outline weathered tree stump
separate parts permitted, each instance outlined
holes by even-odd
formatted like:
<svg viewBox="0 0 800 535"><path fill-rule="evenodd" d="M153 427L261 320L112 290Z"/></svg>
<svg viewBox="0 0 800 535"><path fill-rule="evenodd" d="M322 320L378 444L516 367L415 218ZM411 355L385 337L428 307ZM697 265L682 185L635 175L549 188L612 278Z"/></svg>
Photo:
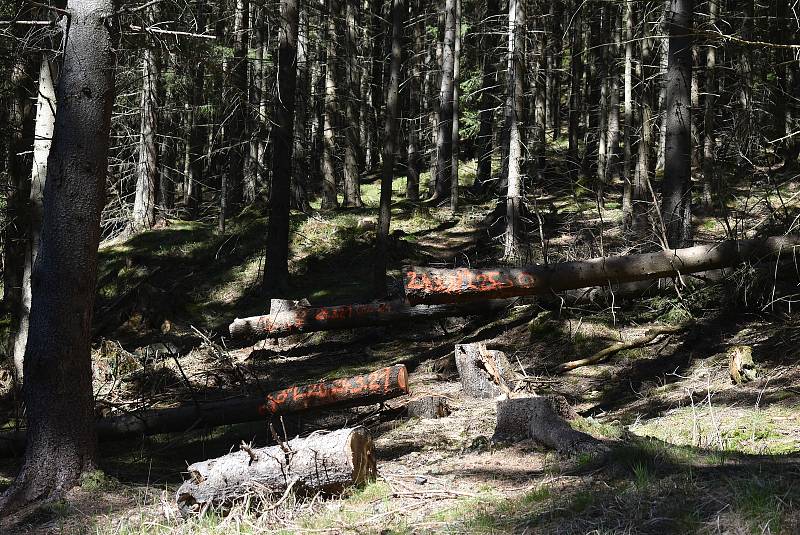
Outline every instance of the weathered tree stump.
<svg viewBox="0 0 800 535"><path fill-rule="evenodd" d="M297 493L337 493L348 487L355 486L375 478L376 470L373 440L368 431L361 427L356 427L323 434L314 434L306 438L298 438L280 445L254 449L243 445L241 450L216 458L191 464L187 470L189 479L182 484L176 493L176 502L182 515L202 512L206 507L225 505L248 496L272 496L286 492L288 488Z"/></svg>
<svg viewBox="0 0 800 535"><path fill-rule="evenodd" d="M484 344L478 343L471 344L456 344L455 349L455 361L465 395L470 397L484 399L493 398L513 390L515 377L509 361L503 352L486 349Z"/></svg>
<svg viewBox="0 0 800 535"><path fill-rule="evenodd" d="M410 400L406 407L408 416L429 419L435 419L447 416L451 413L449 405L446 398L442 396L433 395L430 395L415 399Z"/></svg>
<svg viewBox="0 0 800 535"><path fill-rule="evenodd" d="M497 401L497 421L493 440L515 441L529 439L565 454L603 454L608 450L607 446L595 438L583 432L573 429L568 422L579 418L563 396L555 395L551 396L520 397Z"/></svg>
<svg viewBox="0 0 800 535"><path fill-rule="evenodd" d="M756 380L758 376L758 372L752 357L752 347L745 345L739 345L730 347L727 352L729 368L729 375L733 384L739 385Z"/></svg>

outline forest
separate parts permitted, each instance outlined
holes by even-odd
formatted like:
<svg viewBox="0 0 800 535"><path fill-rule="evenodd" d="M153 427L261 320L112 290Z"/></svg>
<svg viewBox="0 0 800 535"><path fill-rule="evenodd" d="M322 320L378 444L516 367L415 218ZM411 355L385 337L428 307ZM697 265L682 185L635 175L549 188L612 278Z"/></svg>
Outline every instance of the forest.
<svg viewBox="0 0 800 535"><path fill-rule="evenodd" d="M788 0L0 0L0 532L27 534L485 533L642 534L800 534L800 268L800 4Z"/></svg>

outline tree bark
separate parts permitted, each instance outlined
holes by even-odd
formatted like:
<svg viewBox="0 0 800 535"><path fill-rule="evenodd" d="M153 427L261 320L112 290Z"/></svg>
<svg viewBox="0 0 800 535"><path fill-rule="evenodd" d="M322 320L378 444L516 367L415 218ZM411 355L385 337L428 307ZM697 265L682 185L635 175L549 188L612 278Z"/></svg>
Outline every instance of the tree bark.
<svg viewBox="0 0 800 535"><path fill-rule="evenodd" d="M582 102L581 96L583 87L582 78L584 70L583 59L583 18L582 10L575 14L570 45L571 60L570 71L570 85L568 139L568 163L572 173L576 174L581 169L580 142L583 138L580 121L581 116Z"/></svg>
<svg viewBox="0 0 800 535"><path fill-rule="evenodd" d="M414 0L411 4L410 16L415 17L411 27L413 33L409 58L410 67L409 86L409 115L407 139L407 166L406 199L410 201L419 201L420 178L423 162L420 140L422 136L422 109L421 104L424 98L424 92L422 62L419 57L425 48L424 34L425 28L421 5L421 0Z"/></svg>
<svg viewBox="0 0 800 535"><path fill-rule="evenodd" d="M157 47L157 43L147 43L143 50L142 67L141 112L138 161L137 168L137 179L131 224L133 231L141 231L151 229L155 222L156 194L158 180L158 146L156 140L158 128L158 81L160 68ZM156 20L156 5L145 8L146 18L149 24L154 24Z"/></svg>
<svg viewBox="0 0 800 535"><path fill-rule="evenodd" d="M294 118L294 137L293 168L291 190L291 207L304 213L309 213L311 209L309 202L309 178L313 173L311 167L309 152L310 140L307 127L312 100L312 90L310 70L309 47L309 26L307 11L300 10L297 46L297 85Z"/></svg>
<svg viewBox="0 0 800 535"><path fill-rule="evenodd" d="M670 11L666 13L669 36L669 57L665 106L666 137L664 178L662 188L662 217L665 227L667 245L671 248L679 248L688 246L692 240L691 217L691 127L692 115L690 93L692 70L692 41L694 0L670 0Z"/></svg>
<svg viewBox="0 0 800 535"><path fill-rule="evenodd" d="M800 236L790 235L752 240L731 240L714 244L642 254L602 258L512 269L507 268L485 269L442 269L418 267L406 267L405 292L411 305L453 303L484 299L493 299L542 294L546 292L606 285L611 282L630 282L675 276L735 266L746 261L757 261L766 257L784 254L800 244Z"/></svg>
<svg viewBox="0 0 800 535"><path fill-rule="evenodd" d="M479 193L485 188L491 178L492 170L493 140L494 112L498 100L497 89L497 67L498 63L495 58L498 53L499 41L497 35L499 31L498 25L500 18L500 11L499 0L487 0L486 4L485 25L482 40L484 52L481 56L481 67L482 71L480 108L479 113L479 129L476 142L477 146L477 169L473 189Z"/></svg>
<svg viewBox="0 0 800 535"><path fill-rule="evenodd" d="M95 444L93 395L91 381L90 337L100 234L100 215L104 204L111 115L114 98L115 44L112 20L117 7L109 0L71 0L71 16L65 39L63 69L58 86L58 109L44 195L44 215L39 255L33 269L30 333L24 362L28 439L24 463L12 486L3 496L0 508L5 514L35 500L60 494L77 484L80 474L94 466Z"/></svg>
<svg viewBox="0 0 800 535"><path fill-rule="evenodd" d="M184 203L190 217L197 217L202 199L202 186L200 181L203 175L204 165L204 139L208 135L198 119L198 108L203 104L205 77L205 62L203 58L192 58L190 69L191 88L189 92L189 116L187 120L190 130L186 156L188 160L188 170L184 195ZM198 0L195 10L195 17L199 28L204 30L206 25L206 9L205 0ZM210 160L207 166L210 167Z"/></svg>
<svg viewBox="0 0 800 535"><path fill-rule="evenodd" d="M284 295L288 292L288 277L290 190L294 142L294 124L297 72L296 62L299 21L298 0L282 0L280 4L280 23L278 69L278 94L275 99L270 140L273 147L272 172L272 184L270 194L270 213L267 234L266 259L264 269L264 292L271 296Z"/></svg>
<svg viewBox="0 0 800 535"><path fill-rule="evenodd" d="M432 201L436 203L449 199L451 191L451 174L453 147L452 137L453 125L455 49L456 23L456 6L457 0L445 0L445 27L442 48L442 58L441 81L439 97L440 110L439 115L437 140L436 144L437 150L436 183L434 196Z"/></svg>
<svg viewBox="0 0 800 535"><path fill-rule="evenodd" d="M569 455L584 454L606 454L608 447L590 435L572 428L568 422L580 418L562 395L513 398L499 401L497 405L497 421L493 440L517 440L530 439L552 449Z"/></svg>
<svg viewBox="0 0 800 535"><path fill-rule="evenodd" d="M622 171L622 176L624 187L622 203L623 219L623 231L629 231L633 225L633 134L634 130L633 97L633 63L635 14L633 0L625 0L625 6L623 14L623 19L625 30L625 61L623 78L624 94L623 104L624 114L623 136L624 152Z"/></svg>
<svg viewBox="0 0 800 535"><path fill-rule="evenodd" d="M387 292L386 275L387 263L387 255L391 214L392 186L394 175L395 154L398 143L398 110L400 75L402 52L402 34L406 5L405 0L393 0L392 9L392 26L391 59L386 99L386 104L381 186L380 191L380 202L375 257L373 269L373 287L375 296L381 298L385 296Z"/></svg>
<svg viewBox="0 0 800 535"><path fill-rule="evenodd" d="M360 79L357 75L357 57L356 44L358 40L356 26L354 0L342 0L340 4L341 8L341 15L344 20L344 48L343 52L344 64L344 91L340 93L345 96L345 122L342 126L344 131L344 175L343 180L344 190L343 207L358 208L362 206L358 159L358 153L360 145L359 132L358 108Z"/></svg>
<svg viewBox="0 0 800 535"><path fill-rule="evenodd" d="M226 125L226 132L229 145L228 152L227 169L223 172L220 196L220 205L219 231L224 233L227 218L235 214L241 207L243 195L244 166L246 146L245 132L246 110L248 105L247 88L249 29L249 0L235 0L235 14L233 30L233 56L230 70L231 84L233 92L233 110Z"/></svg>
<svg viewBox="0 0 800 535"><path fill-rule="evenodd" d="M47 162L52 142L57 105L54 86L53 66L48 54L42 54L39 77L37 106L33 146L33 162L29 209L29 238L26 250L22 284L22 297L17 330L14 332L13 359L17 385L21 386L24 373L23 364L29 330L30 310L32 297L31 284L31 274L39 248L43 213L42 207L44 186L46 182L47 170Z"/></svg>
<svg viewBox="0 0 800 535"><path fill-rule="evenodd" d="M514 385L514 373L510 363L502 351L487 350L483 343L472 343L470 344L455 344L455 361L464 394L471 398L487 399L499 396L513 389Z"/></svg>
<svg viewBox="0 0 800 535"><path fill-rule="evenodd" d="M336 171L334 161L336 149L335 134L335 128L337 121L337 102L336 67L337 59L335 42L337 38L337 30L334 17L334 13L338 12L338 0L329 0L327 18L327 33L324 106L323 135L324 139L323 146L323 193L321 207L324 211L335 209L339 206L338 201L336 181Z"/></svg>
<svg viewBox="0 0 800 535"><path fill-rule="evenodd" d="M507 307L509 302L502 300L483 303L479 306L410 306L403 300L324 307L288 307L272 312L268 315L237 319L229 325L229 332L234 338L261 339L272 337L283 337L299 333L356 328L380 325L390 325L398 322L482 314Z"/></svg>
<svg viewBox="0 0 800 535"><path fill-rule="evenodd" d="M704 207L708 209L712 206L716 181L715 174L716 163L715 158L715 98L718 90L716 80L716 46L711 42L706 48L705 87L705 92L704 96L705 104L703 128L703 156L702 161L703 179L702 202ZM719 0L708 0L709 22L709 27L715 27L719 13Z"/></svg>
<svg viewBox="0 0 800 535"><path fill-rule="evenodd" d="M509 132L508 139L508 170L506 200L506 213L504 247L504 258L512 263L520 257L519 244L521 232L521 216L523 179L522 174L523 144L521 128L523 112L524 48L525 13L522 0L509 0L508 56L508 88L506 110L506 121Z"/></svg>
<svg viewBox="0 0 800 535"><path fill-rule="evenodd" d="M455 31L453 50L453 105L452 132L451 137L452 143L452 147L450 171L450 208L454 214L458 210L459 178L460 134L459 130L460 114L459 95L460 97L460 69L461 43L462 39L461 34L462 0L456 0L455 17L454 25Z"/></svg>
<svg viewBox="0 0 800 535"><path fill-rule="evenodd" d="M306 438L298 438L275 446L253 449L243 443L240 450L221 457L191 464L187 469L190 479L184 482L176 493L176 501L179 509L184 516L204 511L210 506L222 506L249 496L277 495L292 490L298 493L313 495L320 492L325 494L340 493L345 489L376 479L376 465L373 441L368 431L361 427L340 429L329 433L315 433Z"/></svg>

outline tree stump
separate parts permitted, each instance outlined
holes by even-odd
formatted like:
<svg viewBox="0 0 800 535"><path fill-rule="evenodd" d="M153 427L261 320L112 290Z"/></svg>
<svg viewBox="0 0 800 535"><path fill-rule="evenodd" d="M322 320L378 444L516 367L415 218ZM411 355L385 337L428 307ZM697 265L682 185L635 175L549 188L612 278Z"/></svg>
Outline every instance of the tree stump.
<svg viewBox="0 0 800 535"><path fill-rule="evenodd" d="M217 458L191 464L188 468L189 479L182 484L176 493L176 503L183 516L200 512L210 506L227 505L236 500L249 496L267 496L285 493L290 487L293 492L311 494L319 492L328 494L337 493L348 487L359 485L375 478L376 470L373 440L368 431L361 427L356 427L325 433L314 434L306 438L298 438L279 445L254 449L242 444L242 449Z"/></svg>
<svg viewBox="0 0 800 535"><path fill-rule="evenodd" d="M563 396L555 395L551 396L541 396L513 398L499 401L497 405L497 421L493 440L515 441L531 439L543 445L569 455L586 453L593 454L603 454L608 450L607 446L590 435L572 428L568 422L579 418Z"/></svg>
<svg viewBox="0 0 800 535"><path fill-rule="evenodd" d="M455 361L465 395L470 397L484 399L493 398L513 390L515 377L509 361L503 352L486 349L484 344L478 343L471 344L456 344L455 349Z"/></svg>
<svg viewBox="0 0 800 535"><path fill-rule="evenodd" d="M451 412L447 399L443 396L429 395L417 399L413 399L406 405L408 417L415 417L431 419L441 418L449 415Z"/></svg>

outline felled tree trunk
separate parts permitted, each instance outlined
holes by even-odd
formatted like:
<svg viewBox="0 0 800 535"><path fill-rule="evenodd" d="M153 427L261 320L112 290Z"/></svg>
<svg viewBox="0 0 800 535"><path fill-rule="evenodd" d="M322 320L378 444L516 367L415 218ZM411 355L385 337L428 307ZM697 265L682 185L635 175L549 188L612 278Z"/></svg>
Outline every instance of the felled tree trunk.
<svg viewBox="0 0 800 535"><path fill-rule="evenodd" d="M595 258L589 260L530 266L522 268L454 269L440 269L408 266L404 283L407 299L412 305L453 303L541 294L547 292L607 285L611 282L629 282L674 276L735 266L746 261L757 261L766 257L789 253L792 247L800 246L800 236L789 235L751 240L729 240L716 244L633 255Z"/></svg>
<svg viewBox="0 0 800 535"><path fill-rule="evenodd" d="M568 422L579 418L563 396L554 395L505 399L497 403L497 421L493 439L511 441L531 439L543 445L565 454L604 454L608 448L602 442L587 434L572 428Z"/></svg>
<svg viewBox="0 0 800 535"><path fill-rule="evenodd" d="M502 351L487 350L484 344L474 343L472 344L456 344L455 349L455 359L464 392L469 397L484 399L496 397L502 394L510 392L513 385L514 377L511 365Z"/></svg>
<svg viewBox="0 0 800 535"><path fill-rule="evenodd" d="M376 474L373 440L368 431L361 427L356 427L292 440L287 443L269 447L253 449L243 445L241 450L217 458L191 464L187 470L190 479L184 482L176 493L176 502L183 516L203 511L207 506L223 505L250 495L261 496L279 494L291 490L299 493L312 494L317 492L336 493L345 489L374 479Z"/></svg>
<svg viewBox="0 0 800 535"><path fill-rule="evenodd" d="M411 306L403 300L324 307L272 307L269 315L237 319L228 327L232 336L238 338L261 339L269 337L285 337L293 334L328 330L347 329L390 324L402 321L482 314L503 308L509 304L505 299L477 305Z"/></svg>
<svg viewBox="0 0 800 535"><path fill-rule="evenodd" d="M302 386L296 386L268 394L264 404L259 410L266 415L276 415L302 411L314 408L334 408L356 404L363 405L385 401L408 393L408 379L406 367L402 365L394 365L368 374Z"/></svg>
<svg viewBox="0 0 800 535"><path fill-rule="evenodd" d="M260 420L268 416L295 413L317 408L328 409L369 405L397 397L408 393L407 371L404 365L396 365L367 374L316 384L292 387L270 393L265 397L241 398L132 413L99 420L94 424L99 440L118 440L158 434L184 431L191 428L230 425ZM24 431L0 432L0 457L17 455L24 450L26 435Z"/></svg>

